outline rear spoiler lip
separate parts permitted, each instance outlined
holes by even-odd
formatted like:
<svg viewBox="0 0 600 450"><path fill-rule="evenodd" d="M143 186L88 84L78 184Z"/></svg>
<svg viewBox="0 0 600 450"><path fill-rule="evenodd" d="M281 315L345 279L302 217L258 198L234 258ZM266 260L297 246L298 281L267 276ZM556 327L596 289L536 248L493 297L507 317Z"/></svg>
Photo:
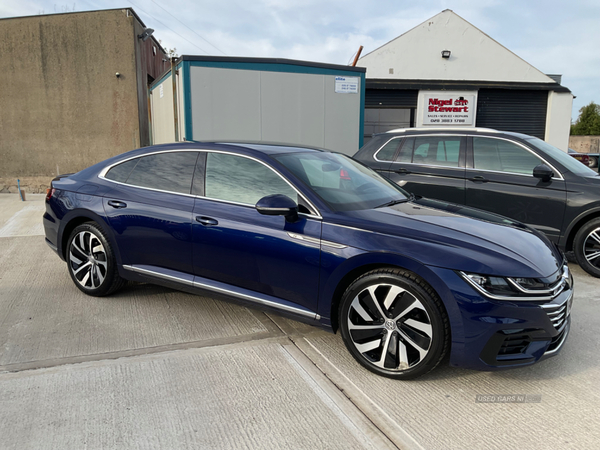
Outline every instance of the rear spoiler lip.
<svg viewBox="0 0 600 450"><path fill-rule="evenodd" d="M52 178L52 182L62 180L60 179L65 178L70 176L74 174L75 173L66 173L68 174L63 174L59 175L53 179Z"/></svg>

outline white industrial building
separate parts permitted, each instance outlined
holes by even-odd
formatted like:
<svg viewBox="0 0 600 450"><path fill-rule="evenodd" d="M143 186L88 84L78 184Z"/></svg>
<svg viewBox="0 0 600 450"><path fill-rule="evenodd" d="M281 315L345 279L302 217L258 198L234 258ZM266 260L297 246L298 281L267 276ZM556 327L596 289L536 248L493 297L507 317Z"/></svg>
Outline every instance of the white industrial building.
<svg viewBox="0 0 600 450"><path fill-rule="evenodd" d="M560 76L544 74L477 28L450 10L445 10L409 31L360 58L358 65L367 69L366 76L365 118L364 137L393 128L431 126L477 126L524 133L536 136L565 151L568 145L573 95L568 88L562 86Z"/></svg>

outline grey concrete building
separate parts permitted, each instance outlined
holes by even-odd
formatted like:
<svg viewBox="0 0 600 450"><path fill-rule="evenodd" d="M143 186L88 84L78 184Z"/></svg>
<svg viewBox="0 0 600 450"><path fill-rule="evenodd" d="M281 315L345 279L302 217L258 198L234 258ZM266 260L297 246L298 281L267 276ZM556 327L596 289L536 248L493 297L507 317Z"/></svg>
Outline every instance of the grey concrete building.
<svg viewBox="0 0 600 450"><path fill-rule="evenodd" d="M20 178L30 192L39 191L49 178L59 173L75 172L109 157L150 143L147 85L168 68L170 63L164 50L154 37L143 39L142 33L147 28L131 8L0 19L0 191L5 190Z"/></svg>

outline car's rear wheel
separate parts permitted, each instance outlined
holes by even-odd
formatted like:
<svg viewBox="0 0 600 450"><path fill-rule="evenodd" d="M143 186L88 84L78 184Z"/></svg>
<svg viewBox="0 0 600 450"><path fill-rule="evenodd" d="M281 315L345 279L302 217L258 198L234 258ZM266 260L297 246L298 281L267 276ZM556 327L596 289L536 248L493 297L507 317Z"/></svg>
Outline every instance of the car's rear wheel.
<svg viewBox="0 0 600 450"><path fill-rule="evenodd" d="M88 222L77 227L73 230L69 238L66 257L70 275L76 286L86 294L94 296L103 296L113 293L126 282L119 276L113 251L109 241L100 227L94 223Z"/></svg>
<svg viewBox="0 0 600 450"><path fill-rule="evenodd" d="M423 375L437 366L447 353L450 343L450 334L448 318L440 298L424 281L411 272L395 269L379 269L368 273L355 280L348 288L342 298L339 317L340 330L346 346L357 361L369 370L380 375L398 379L410 379Z"/></svg>
<svg viewBox="0 0 600 450"><path fill-rule="evenodd" d="M590 221L580 228L575 237L574 242L574 252L578 263L584 270L593 276L600 277L600 217Z"/></svg>

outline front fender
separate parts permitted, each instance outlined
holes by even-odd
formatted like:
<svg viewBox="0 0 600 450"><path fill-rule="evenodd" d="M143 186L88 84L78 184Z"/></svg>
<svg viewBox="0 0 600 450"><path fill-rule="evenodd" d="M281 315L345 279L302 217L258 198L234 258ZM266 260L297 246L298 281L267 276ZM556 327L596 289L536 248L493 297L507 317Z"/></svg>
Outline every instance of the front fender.
<svg viewBox="0 0 600 450"><path fill-rule="evenodd" d="M452 339L462 342L464 338L461 315L453 295L441 278L430 268L411 258L399 254L388 252L368 252L354 248L349 248L338 250L323 249L322 253L321 286L321 293L318 312L325 323L335 325L341 296L343 293L337 287L350 285L354 279L371 270L383 267L397 267L413 272L427 282L442 300L450 321L452 322Z"/></svg>

